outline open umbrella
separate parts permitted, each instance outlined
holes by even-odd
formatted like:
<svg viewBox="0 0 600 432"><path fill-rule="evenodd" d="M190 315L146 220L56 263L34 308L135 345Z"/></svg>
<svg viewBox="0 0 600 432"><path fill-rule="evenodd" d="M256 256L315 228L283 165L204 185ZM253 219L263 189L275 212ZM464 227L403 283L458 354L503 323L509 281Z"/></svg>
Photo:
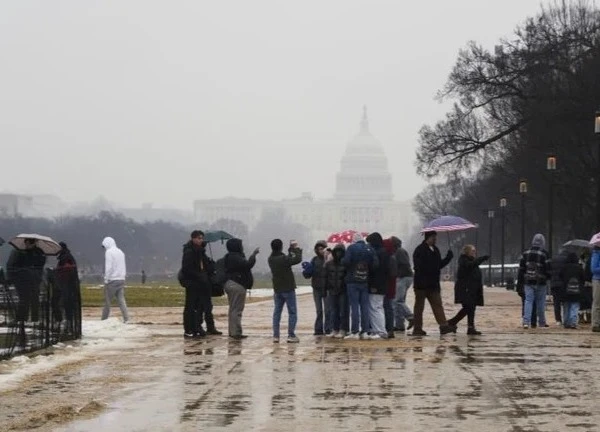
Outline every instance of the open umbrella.
<svg viewBox="0 0 600 432"><path fill-rule="evenodd" d="M563 248L572 249L587 249L592 247L592 246L589 241L582 239L576 239L568 241L562 245Z"/></svg>
<svg viewBox="0 0 600 432"><path fill-rule="evenodd" d="M590 239L590 243L589 241L591 247L599 247L600 245L600 232L598 233L597 233Z"/></svg>
<svg viewBox="0 0 600 432"><path fill-rule="evenodd" d="M353 236L359 231L349 230L345 230L347 231L338 232L330 234L327 239L327 243L352 243ZM365 232L360 233L364 238L369 234Z"/></svg>
<svg viewBox="0 0 600 432"><path fill-rule="evenodd" d="M220 230L216 230L214 231L207 231L204 236L204 241L208 243L212 243L215 242L220 241L222 242L226 240L232 239L235 237L234 236L224 231Z"/></svg>
<svg viewBox="0 0 600 432"><path fill-rule="evenodd" d="M442 216L435 219L426 224L421 231L421 233L429 232L433 231L440 232L448 232L461 231L476 228L476 225L463 218L456 216Z"/></svg>
<svg viewBox="0 0 600 432"><path fill-rule="evenodd" d="M15 249L20 250L25 250L26 248L25 241L29 239L36 240L36 246L46 255L57 255L62 249L60 245L50 237L44 236L37 234L19 234L11 240L9 242Z"/></svg>

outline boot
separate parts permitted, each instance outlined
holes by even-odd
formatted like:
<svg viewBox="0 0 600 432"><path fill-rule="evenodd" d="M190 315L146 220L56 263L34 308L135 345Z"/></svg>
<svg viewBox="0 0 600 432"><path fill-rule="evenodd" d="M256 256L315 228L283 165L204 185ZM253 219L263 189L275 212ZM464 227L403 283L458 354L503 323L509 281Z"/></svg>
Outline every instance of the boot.
<svg viewBox="0 0 600 432"><path fill-rule="evenodd" d="M473 335L475 336L482 335L482 333L476 330L475 327L469 327L467 333L467 335Z"/></svg>
<svg viewBox="0 0 600 432"><path fill-rule="evenodd" d="M452 325L447 324L445 325L440 326L440 331L441 335L443 335L451 333L456 333L457 329L456 326L452 326Z"/></svg>
<svg viewBox="0 0 600 432"><path fill-rule="evenodd" d="M410 318L406 320L408 321L408 323L407 330L411 330L414 326L414 318Z"/></svg>
<svg viewBox="0 0 600 432"><path fill-rule="evenodd" d="M223 335L223 333L219 331L214 327L210 328L209 328L206 333L209 335Z"/></svg>
<svg viewBox="0 0 600 432"><path fill-rule="evenodd" d="M427 336L427 334L424 330L420 329L414 329L411 335L412 336Z"/></svg>

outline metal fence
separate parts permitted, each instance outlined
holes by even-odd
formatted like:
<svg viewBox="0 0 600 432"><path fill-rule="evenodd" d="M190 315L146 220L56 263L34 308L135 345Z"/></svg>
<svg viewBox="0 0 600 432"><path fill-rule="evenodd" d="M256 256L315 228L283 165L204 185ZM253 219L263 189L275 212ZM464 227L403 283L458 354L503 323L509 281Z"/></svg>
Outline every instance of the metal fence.
<svg viewBox="0 0 600 432"><path fill-rule="evenodd" d="M41 283L37 286L13 284L5 282L0 285L0 359L5 359L14 355L27 353L49 347L63 341L79 339L81 335L81 302L79 282L75 274L70 283L62 283L56 279L54 269L46 269Z"/></svg>

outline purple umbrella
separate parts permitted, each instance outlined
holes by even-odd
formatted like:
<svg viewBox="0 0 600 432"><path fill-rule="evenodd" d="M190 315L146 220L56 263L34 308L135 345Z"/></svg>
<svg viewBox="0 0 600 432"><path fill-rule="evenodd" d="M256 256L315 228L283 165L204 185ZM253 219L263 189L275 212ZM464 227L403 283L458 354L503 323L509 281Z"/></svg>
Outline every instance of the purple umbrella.
<svg viewBox="0 0 600 432"><path fill-rule="evenodd" d="M440 232L446 232L461 231L469 229L477 228L477 226L463 218L456 216L452 216L448 215L446 216L442 216L435 219L426 224L421 231L421 233L433 231Z"/></svg>

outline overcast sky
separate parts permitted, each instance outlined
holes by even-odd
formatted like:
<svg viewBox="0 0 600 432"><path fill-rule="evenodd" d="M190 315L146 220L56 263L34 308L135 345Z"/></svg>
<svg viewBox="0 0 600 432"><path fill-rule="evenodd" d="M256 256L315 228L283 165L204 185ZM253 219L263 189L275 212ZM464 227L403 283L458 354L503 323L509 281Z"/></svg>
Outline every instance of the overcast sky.
<svg viewBox="0 0 600 432"><path fill-rule="evenodd" d="M358 131L363 103L368 105L372 133L383 143L394 178L395 197L411 199L425 183L416 176L413 164L419 126L442 117L445 110L433 98L445 82L459 50L471 39L492 47L499 37L509 36L516 25L541 8L538 0L434 0L422 1L334 0L94 1L0 0L0 139L1 155L0 191L52 193L69 200L93 199L99 195L133 207L145 202L191 209L192 199L228 196L281 199L309 191L322 198L333 195L335 176L346 144Z"/></svg>

